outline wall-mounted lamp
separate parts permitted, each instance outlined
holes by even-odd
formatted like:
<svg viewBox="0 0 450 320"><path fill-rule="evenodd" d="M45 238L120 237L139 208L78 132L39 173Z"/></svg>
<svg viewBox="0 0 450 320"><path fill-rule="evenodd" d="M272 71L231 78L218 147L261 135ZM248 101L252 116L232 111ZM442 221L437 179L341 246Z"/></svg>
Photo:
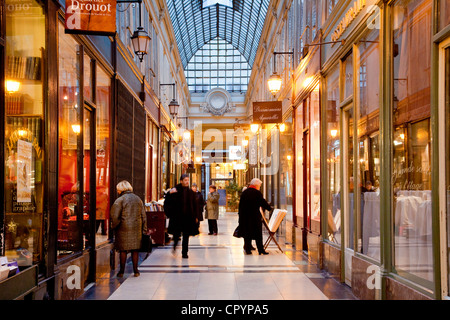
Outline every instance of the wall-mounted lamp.
<svg viewBox="0 0 450 320"><path fill-rule="evenodd" d="M250 129L251 127L251 132L254 133L256 133L257 132L259 128L259 124L251 124Z"/></svg>
<svg viewBox="0 0 450 320"><path fill-rule="evenodd" d="M173 83L169 84L160 84L160 86L173 86L173 96L171 101L169 104L169 111L173 119L177 116L179 107L180 106L176 100L175 98L176 88L176 83Z"/></svg>
<svg viewBox="0 0 450 320"><path fill-rule="evenodd" d="M269 77L268 82L269 91L275 96L281 89L282 82L282 78L277 74L276 69L276 56L279 55L284 55L288 54L290 55L294 55L294 51L290 52L274 52L273 63L273 74Z"/></svg>
<svg viewBox="0 0 450 320"><path fill-rule="evenodd" d="M133 48L135 53L138 57L141 63L143 61L143 57L148 53L148 46L151 39L147 32L146 32L142 26L141 16L142 16L141 12L141 8L142 0L117 0L117 3L139 3L139 25L131 37Z"/></svg>

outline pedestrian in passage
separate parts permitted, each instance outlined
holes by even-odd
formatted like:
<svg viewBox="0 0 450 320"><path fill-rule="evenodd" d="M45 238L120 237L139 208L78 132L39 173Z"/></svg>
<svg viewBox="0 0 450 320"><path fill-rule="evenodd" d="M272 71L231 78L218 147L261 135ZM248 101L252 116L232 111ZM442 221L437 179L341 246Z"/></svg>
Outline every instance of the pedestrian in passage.
<svg viewBox="0 0 450 320"><path fill-rule="evenodd" d="M260 191L262 181L256 178L250 182L250 186L243 192L240 199L238 216L239 214L239 223L238 236L244 238L244 250L246 254L252 254L252 240L255 240L258 251L260 255L265 255L269 253L263 247L262 226L262 218L260 210L261 207L267 210L272 210L272 208L263 197L262 193Z"/></svg>
<svg viewBox="0 0 450 320"><path fill-rule="evenodd" d="M217 221L219 218L219 201L220 195L217 191L217 190L216 186L212 185L209 188L209 192L206 205L206 213L205 218L208 219L209 233L207 234L212 235L217 235L218 233Z"/></svg>
<svg viewBox="0 0 450 320"><path fill-rule="evenodd" d="M140 275L138 268L139 249L141 248L142 235L147 233L147 223L144 205L141 199L133 193L133 189L130 183L124 180L118 183L116 187L119 196L114 203L111 209L111 214L112 228L115 233L115 249L120 252L120 270L116 277L123 277L128 252L131 252L134 274L135 278Z"/></svg>
<svg viewBox="0 0 450 320"><path fill-rule="evenodd" d="M188 258L189 237L199 234L197 213L198 214L196 194L189 188L189 175L183 174L180 178L180 183L170 190L166 195L164 206L165 212L169 220L168 233L173 235L174 244L173 247L173 253L174 255L180 238L183 234L182 247L182 258Z"/></svg>
<svg viewBox="0 0 450 320"><path fill-rule="evenodd" d="M197 211L198 227L200 223L200 222L204 220L203 217L203 215L204 207L206 203L204 200L202 193L199 191L196 183L193 183L192 186L192 190L195 194L196 195L197 207Z"/></svg>

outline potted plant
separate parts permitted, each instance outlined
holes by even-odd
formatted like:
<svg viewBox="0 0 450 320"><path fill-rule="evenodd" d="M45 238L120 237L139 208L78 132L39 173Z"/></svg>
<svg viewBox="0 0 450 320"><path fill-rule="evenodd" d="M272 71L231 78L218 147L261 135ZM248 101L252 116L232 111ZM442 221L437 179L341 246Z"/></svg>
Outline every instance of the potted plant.
<svg viewBox="0 0 450 320"><path fill-rule="evenodd" d="M237 211L239 204L240 194L241 196L242 191L242 187L237 184L234 180L231 180L227 186L225 187L227 194L227 211Z"/></svg>

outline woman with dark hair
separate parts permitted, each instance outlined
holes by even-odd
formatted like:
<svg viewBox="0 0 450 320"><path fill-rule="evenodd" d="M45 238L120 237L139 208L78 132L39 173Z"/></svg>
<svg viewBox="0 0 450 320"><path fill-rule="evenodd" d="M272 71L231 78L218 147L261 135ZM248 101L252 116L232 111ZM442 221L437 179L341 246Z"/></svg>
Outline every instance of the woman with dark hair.
<svg viewBox="0 0 450 320"><path fill-rule="evenodd" d="M183 174L180 178L180 183L170 190L166 195L164 206L165 213L169 220L168 233L173 235L174 244L173 249L173 253L175 253L181 234L183 235L182 248L182 258L188 258L187 252L188 254L189 237L199 234L198 221L197 215L198 211L197 206L197 201L195 193L189 188L189 175Z"/></svg>

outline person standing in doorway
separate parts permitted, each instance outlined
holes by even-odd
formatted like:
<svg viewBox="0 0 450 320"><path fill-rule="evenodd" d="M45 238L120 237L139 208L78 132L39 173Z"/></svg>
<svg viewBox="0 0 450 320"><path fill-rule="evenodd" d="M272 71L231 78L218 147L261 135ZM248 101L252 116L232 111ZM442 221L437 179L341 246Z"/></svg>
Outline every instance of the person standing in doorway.
<svg viewBox="0 0 450 320"><path fill-rule="evenodd" d="M212 185L209 188L209 192L210 192L207 199L206 208L206 214L205 218L208 219L209 233L209 235L217 235L218 233L217 221L219 218L219 202L220 194L216 191L216 186Z"/></svg>
<svg viewBox="0 0 450 320"><path fill-rule="evenodd" d="M180 237L183 236L182 245L182 258L188 258L188 253L189 237L199 234L197 213L198 214L196 194L189 188L189 175L183 174L180 178L180 183L170 190L165 199L164 207L166 214L169 218L169 222L168 233L173 235L174 244L173 245L173 253L175 254Z"/></svg>
<svg viewBox="0 0 450 320"><path fill-rule="evenodd" d="M271 211L272 207L267 202L260 191L262 181L256 178L250 182L250 186L243 192L240 199L238 216L239 214L239 223L238 236L244 238L244 249L246 254L252 254L251 250L252 246L252 240L255 240L259 254L269 254L265 250L263 245L262 230L262 218L260 208L262 208Z"/></svg>
<svg viewBox="0 0 450 320"><path fill-rule="evenodd" d="M115 232L115 247L120 253L120 270L116 277L123 277L128 252L131 252L134 272L135 277L139 276L138 266L139 250L141 247L142 235L147 233L147 225L145 209L142 201L138 196L133 193L133 189L130 183L124 180L118 183L116 187L119 196L114 203L111 209L111 214L112 228Z"/></svg>

